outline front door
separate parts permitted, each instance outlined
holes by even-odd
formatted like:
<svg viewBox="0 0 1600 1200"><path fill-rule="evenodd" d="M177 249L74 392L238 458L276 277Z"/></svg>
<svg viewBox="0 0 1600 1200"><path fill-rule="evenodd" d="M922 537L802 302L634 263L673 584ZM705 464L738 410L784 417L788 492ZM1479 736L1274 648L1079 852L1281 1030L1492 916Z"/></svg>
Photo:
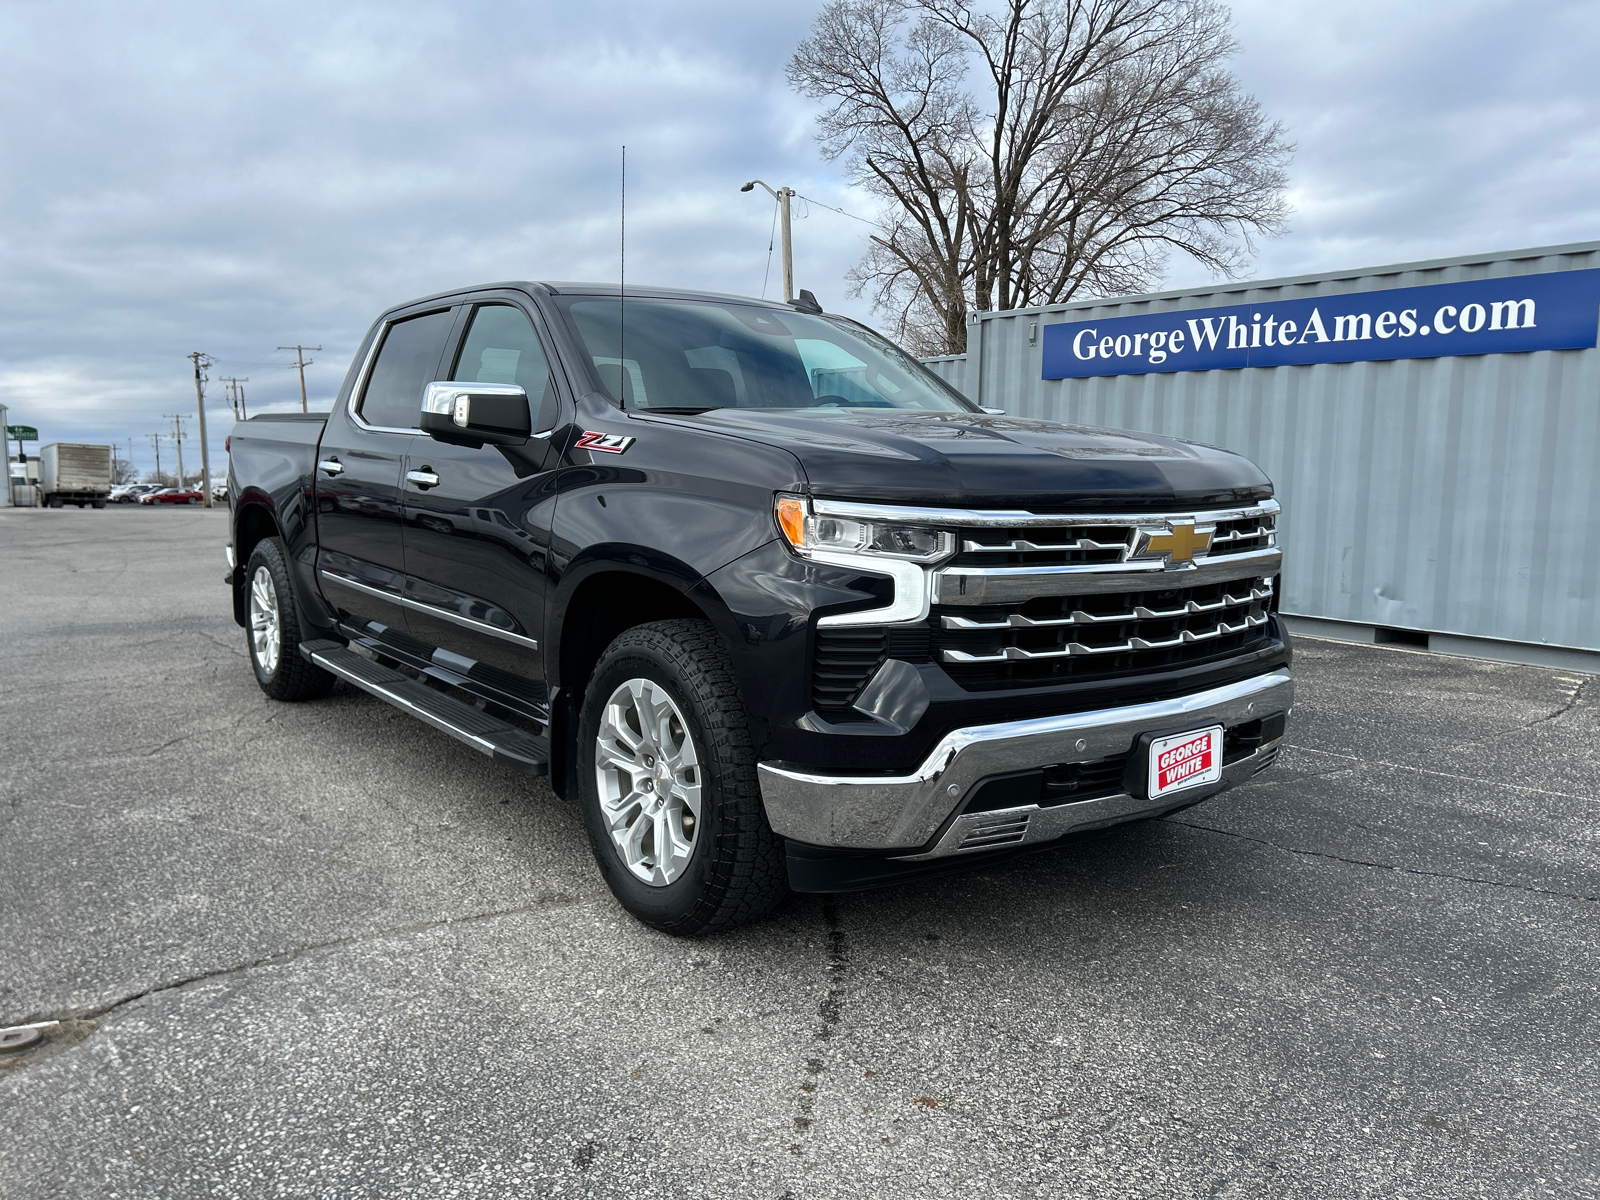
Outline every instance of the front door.
<svg viewBox="0 0 1600 1200"><path fill-rule="evenodd" d="M557 401L546 356L528 314L516 303L479 303L471 317L447 380L520 384L529 396L536 435L523 447L461 447L418 436L410 447L404 489L406 589L411 635L462 660L453 668L524 701L542 702L544 670L541 650L550 514L555 498L545 474L549 452L546 434L556 423Z"/></svg>
<svg viewBox="0 0 1600 1200"><path fill-rule="evenodd" d="M324 596L346 624L363 626L370 622L405 630L406 624L403 604L404 552L402 479L407 451L415 437L424 385L436 379L455 315L448 309L394 321L378 333L375 352L348 406L331 414L320 445L315 472L318 514L318 578Z"/></svg>

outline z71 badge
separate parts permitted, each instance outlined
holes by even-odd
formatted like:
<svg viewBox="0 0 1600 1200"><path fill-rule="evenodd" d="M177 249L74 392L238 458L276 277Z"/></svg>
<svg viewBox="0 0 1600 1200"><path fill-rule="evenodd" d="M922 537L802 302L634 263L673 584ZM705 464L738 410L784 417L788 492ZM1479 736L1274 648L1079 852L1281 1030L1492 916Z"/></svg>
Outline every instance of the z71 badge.
<svg viewBox="0 0 1600 1200"><path fill-rule="evenodd" d="M574 448L582 448L601 452L622 454L627 451L635 441L635 437L612 434L604 434L599 432L585 431L577 441Z"/></svg>

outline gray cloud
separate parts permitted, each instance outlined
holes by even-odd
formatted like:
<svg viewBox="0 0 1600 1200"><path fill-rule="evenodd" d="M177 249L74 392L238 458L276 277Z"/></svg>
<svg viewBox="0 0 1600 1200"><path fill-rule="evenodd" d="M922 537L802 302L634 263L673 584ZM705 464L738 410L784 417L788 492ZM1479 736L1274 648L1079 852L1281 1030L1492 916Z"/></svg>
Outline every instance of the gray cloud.
<svg viewBox="0 0 1600 1200"><path fill-rule="evenodd" d="M464 283L511 278L614 278L617 268L618 147L629 144L629 278L757 294L767 264L771 201L736 189L754 175L865 216L871 208L813 148L808 105L786 90L781 67L817 7L730 3L513 5L483 1L445 5L0 4L0 400L48 439L135 439L136 462L147 468L160 414L194 409L185 353L200 348L218 357L210 394L215 452L226 429L219 375L247 375L251 408L298 406L297 384L278 343L323 344L308 375L313 397L327 402L370 318L388 303ZM1290 4L1253 0L1235 5L1240 74L1296 140L1293 232L1261 247L1259 274L1278 274L1593 237L1597 229L1596 12L1587 4ZM843 274L862 251L865 225L815 207L797 223L797 276L830 306L866 318L865 304L846 295ZM1204 277L1174 262L1174 285Z"/></svg>
<svg viewBox="0 0 1600 1200"><path fill-rule="evenodd" d="M1246 86L1287 126L1299 149L1291 171L1294 214L1289 235L1262 245L1254 276L1265 277L1600 238L1600 78L1592 51L1600 41L1600 6L1568 0L1394 3L1390 0L1342 0L1338 5L1239 0L1233 7L1241 53L1234 63ZM1203 274L1174 263L1173 286L1203 281Z"/></svg>

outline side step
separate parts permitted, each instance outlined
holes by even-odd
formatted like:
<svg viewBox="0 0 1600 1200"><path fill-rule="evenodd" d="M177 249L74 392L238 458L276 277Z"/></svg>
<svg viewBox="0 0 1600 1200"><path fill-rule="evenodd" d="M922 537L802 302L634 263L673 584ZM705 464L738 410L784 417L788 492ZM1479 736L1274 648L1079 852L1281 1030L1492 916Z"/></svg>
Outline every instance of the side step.
<svg viewBox="0 0 1600 1200"><path fill-rule="evenodd" d="M548 741L452 698L357 653L333 640L302 643L299 648L302 655L315 665L405 711L514 770L527 775L548 775L549 753Z"/></svg>

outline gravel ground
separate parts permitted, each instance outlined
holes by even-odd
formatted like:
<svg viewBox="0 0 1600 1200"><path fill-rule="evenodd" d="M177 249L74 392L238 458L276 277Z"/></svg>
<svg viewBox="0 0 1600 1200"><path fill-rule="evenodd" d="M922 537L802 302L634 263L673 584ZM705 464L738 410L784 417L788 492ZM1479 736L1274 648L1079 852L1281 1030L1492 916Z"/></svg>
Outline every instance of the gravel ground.
<svg viewBox="0 0 1600 1200"><path fill-rule="evenodd" d="M358 691L288 707L258 693L222 585L223 512L132 509L0 512L0 1025L63 1019L39 1048L0 1058L0 1197L187 1196L1013 1197L1575 1197L1599 1195L1596 800L1600 726L1594 683L1571 673L1305 639L1298 643L1299 704L1280 764L1247 786L1165 821L1120 829L988 871L849 897L795 897L759 926L692 943L652 933L622 915L594 870L574 808Z"/></svg>

